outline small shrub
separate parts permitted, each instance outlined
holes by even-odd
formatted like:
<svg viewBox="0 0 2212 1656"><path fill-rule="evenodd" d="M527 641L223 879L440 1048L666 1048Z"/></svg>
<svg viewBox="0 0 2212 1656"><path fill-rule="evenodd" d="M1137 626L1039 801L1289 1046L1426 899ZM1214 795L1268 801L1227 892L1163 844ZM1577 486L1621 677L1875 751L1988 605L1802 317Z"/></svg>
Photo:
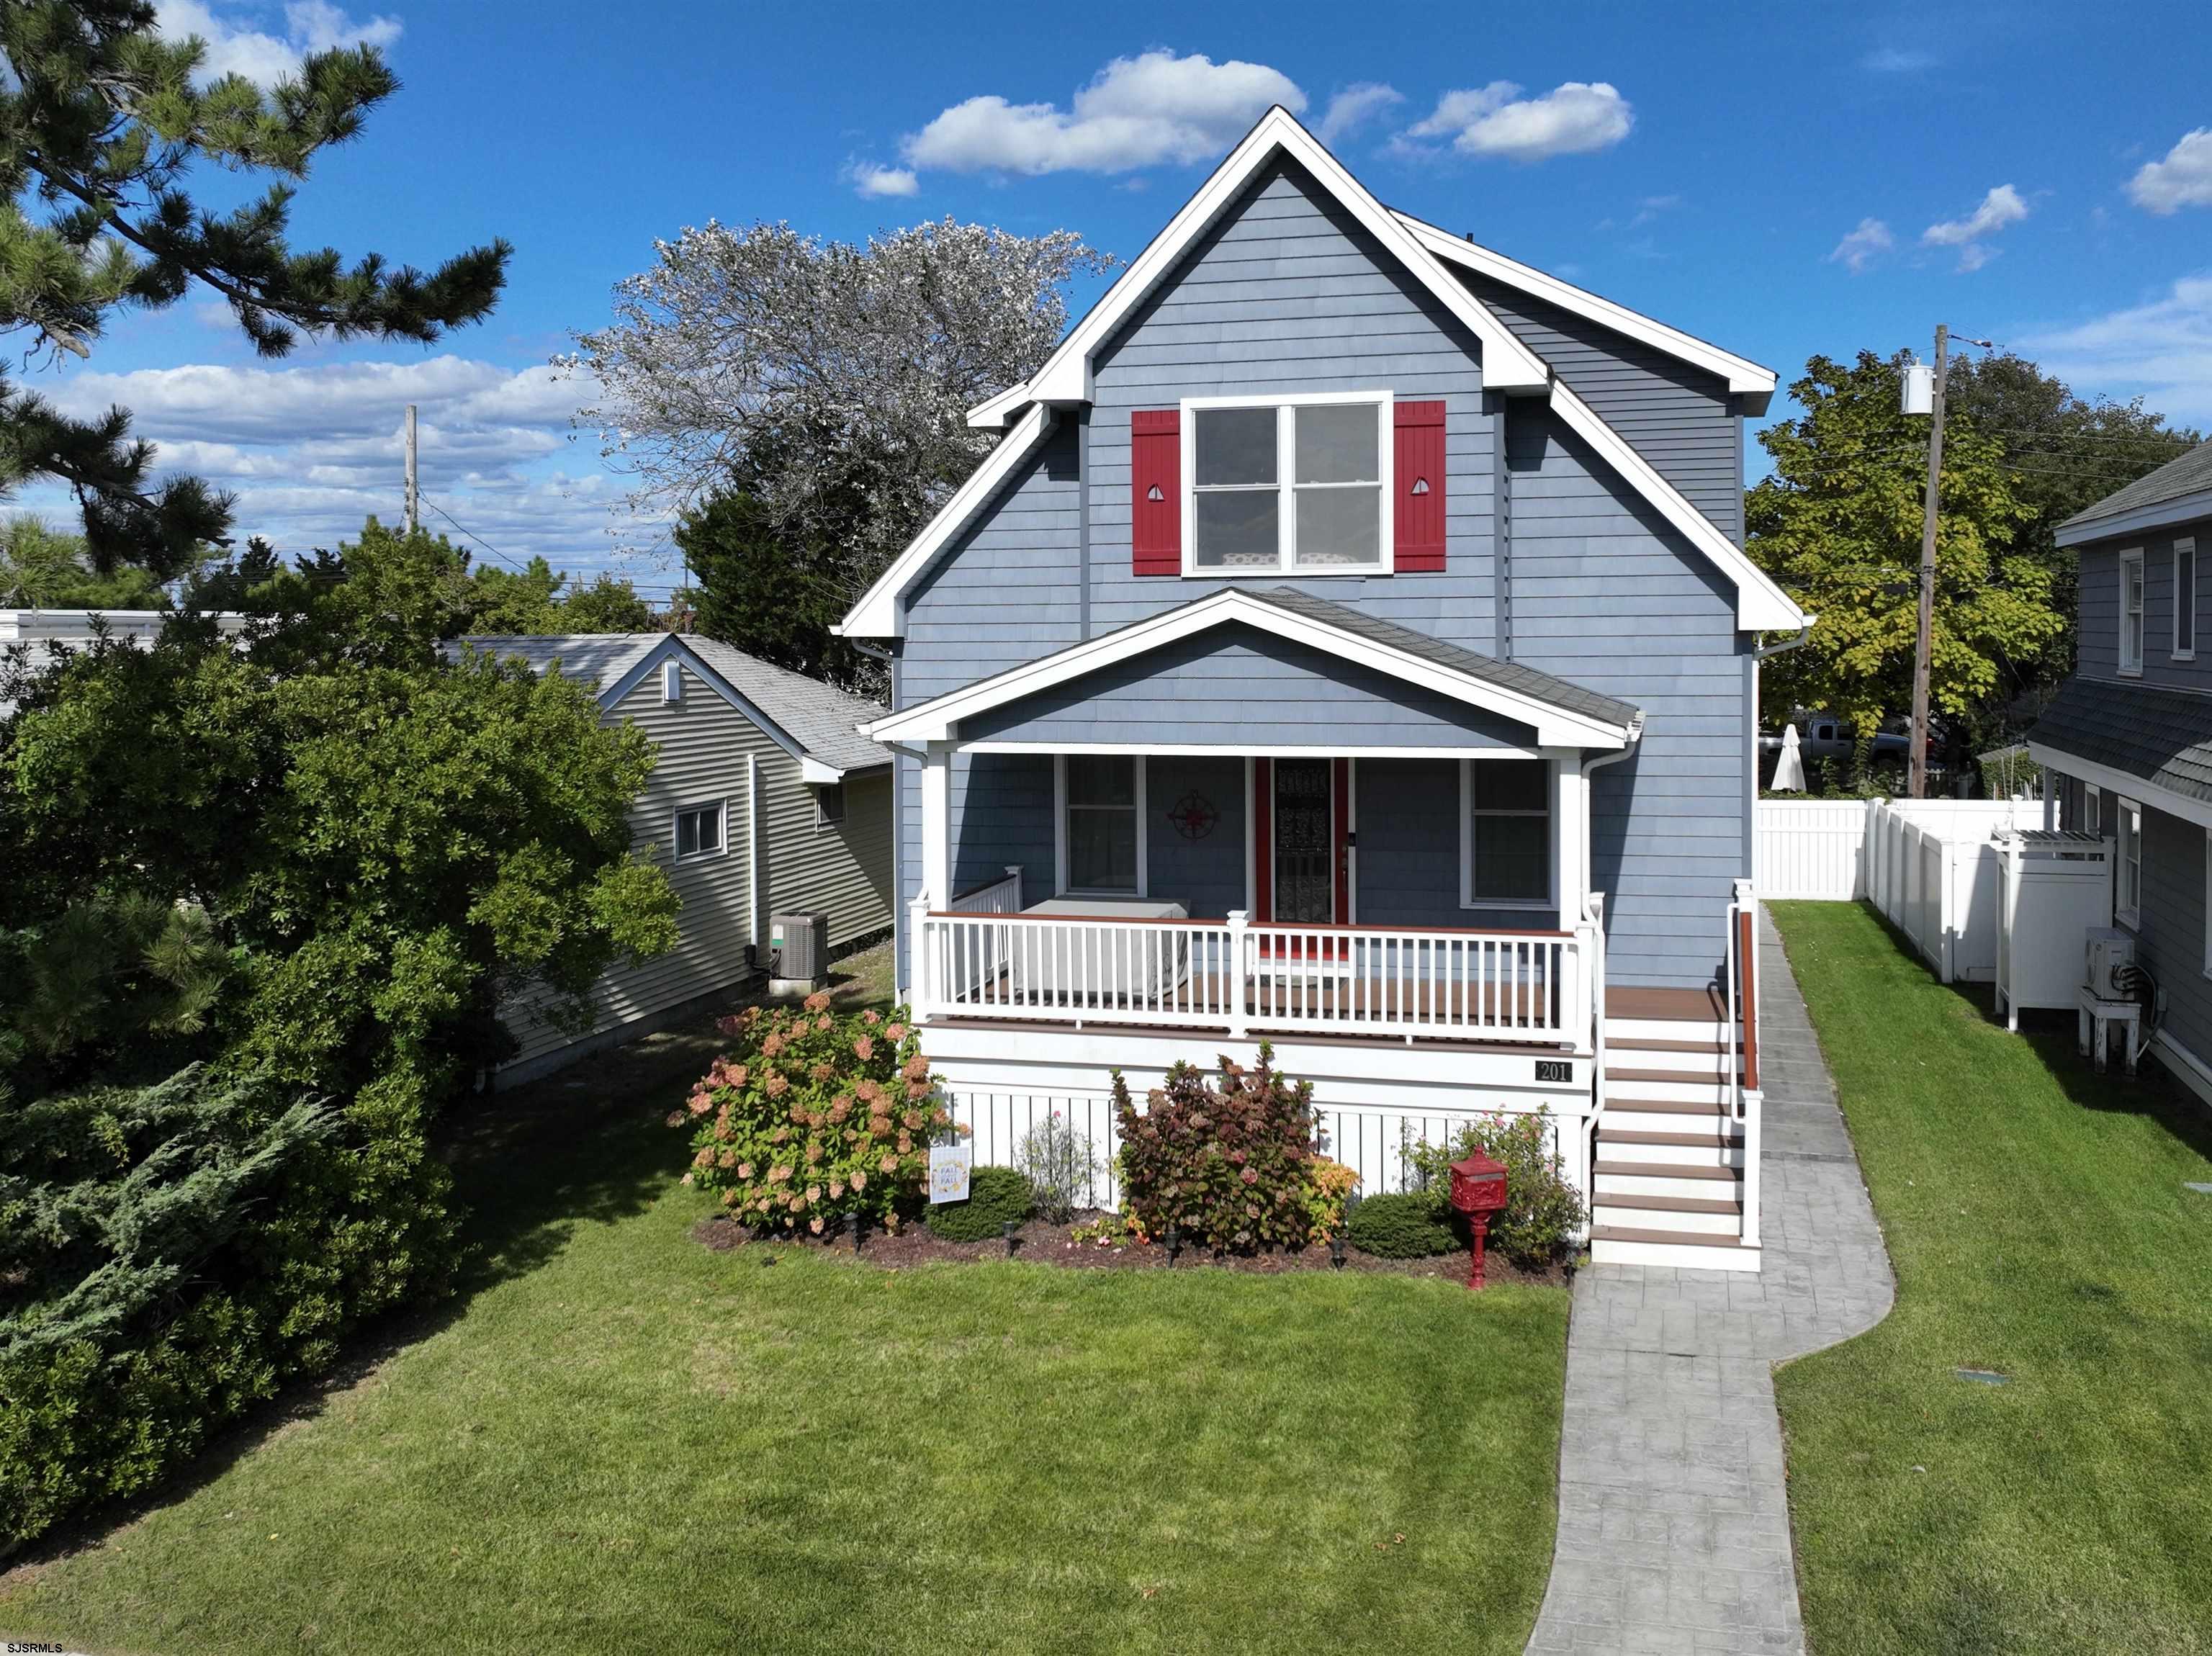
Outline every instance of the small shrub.
<svg viewBox="0 0 2212 1656"><path fill-rule="evenodd" d="M1405 1153L1434 1215L1462 1228L1449 1207L1449 1164L1481 1149L1508 1168L1508 1204L1490 1223L1487 1245L1522 1266L1538 1268L1561 1259L1588 1216L1581 1192L1565 1180L1553 1141L1553 1121L1547 1109L1533 1113L1488 1113L1466 1124L1443 1145L1419 1144Z"/></svg>
<svg viewBox="0 0 2212 1656"><path fill-rule="evenodd" d="M963 1202L932 1205L926 1222L932 1234L945 1241L971 1242L999 1238L1006 1223L1022 1224L1036 1209L1035 1193L1030 1179L1017 1169L992 1166L975 1168L970 1175L969 1197Z"/></svg>
<svg viewBox="0 0 2212 1656"><path fill-rule="evenodd" d="M720 1196L733 1218L774 1229L821 1234L830 1219L854 1213L892 1228L915 1207L926 1176L931 1137L949 1125L915 1034L901 1014L833 1014L826 994L816 993L796 1012L781 1008L764 1016L757 1007L721 1022L722 1030L742 1042L738 1056L718 1060L670 1123L692 1123L695 1155L686 1180Z"/></svg>
<svg viewBox="0 0 2212 1656"><path fill-rule="evenodd" d="M1122 1145L1121 1160L1126 1209L1133 1225L1147 1235L1162 1235L1172 1221L1189 1243L1243 1253L1263 1247L1302 1248L1311 1235L1309 1168L1315 1158L1310 1083L1292 1083L1272 1070L1272 1049L1262 1045L1259 1066L1250 1071L1223 1059L1218 1081L1185 1062L1174 1066L1139 1113L1121 1074L1114 1077L1114 1095Z"/></svg>
<svg viewBox="0 0 2212 1656"><path fill-rule="evenodd" d="M1124 1213L1103 1210L1086 1222L1070 1227L1070 1239L1078 1243L1119 1248L1147 1240L1133 1224Z"/></svg>
<svg viewBox="0 0 2212 1656"><path fill-rule="evenodd" d="M1451 1252L1462 1245L1454 1227L1442 1220L1426 1192L1383 1193L1368 1197L1352 1207L1346 1223L1349 1243L1367 1253L1387 1259L1421 1259Z"/></svg>
<svg viewBox="0 0 2212 1656"><path fill-rule="evenodd" d="M1092 1206L1099 1164L1089 1134L1079 1132L1056 1111L1026 1132L1016 1152L1015 1163L1034 1188L1036 1212L1050 1223L1068 1224L1078 1210Z"/></svg>
<svg viewBox="0 0 2212 1656"><path fill-rule="evenodd" d="M1316 1156L1309 1165L1306 1201L1311 1228L1311 1240L1328 1242L1345 1231L1346 1204L1359 1179L1355 1169L1324 1156Z"/></svg>

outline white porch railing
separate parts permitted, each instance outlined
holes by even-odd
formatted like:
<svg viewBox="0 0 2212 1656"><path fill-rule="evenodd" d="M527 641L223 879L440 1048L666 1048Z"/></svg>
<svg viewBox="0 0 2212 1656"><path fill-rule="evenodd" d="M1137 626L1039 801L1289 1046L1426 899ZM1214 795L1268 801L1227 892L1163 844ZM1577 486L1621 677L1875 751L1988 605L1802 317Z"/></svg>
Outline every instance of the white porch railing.
<svg viewBox="0 0 2212 1656"><path fill-rule="evenodd" d="M982 1016L1067 1022L1220 1028L1236 1038L1259 1032L1299 1031L1418 1038L1501 1040L1591 1049L1595 923L1566 932L1259 925L1236 913L1223 921L933 912L916 905L910 933L916 940L912 1001L916 1017Z"/></svg>

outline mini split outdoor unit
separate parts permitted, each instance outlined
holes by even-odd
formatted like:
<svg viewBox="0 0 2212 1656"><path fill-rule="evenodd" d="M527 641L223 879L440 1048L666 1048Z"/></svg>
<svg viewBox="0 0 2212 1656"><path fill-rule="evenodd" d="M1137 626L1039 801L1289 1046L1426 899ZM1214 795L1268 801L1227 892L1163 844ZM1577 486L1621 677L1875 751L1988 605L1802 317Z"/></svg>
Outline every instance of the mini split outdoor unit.
<svg viewBox="0 0 2212 1656"><path fill-rule="evenodd" d="M2133 990L2124 984L2124 978L2130 974L2135 964L2136 940L2123 931L2107 927L2091 927L2087 933L2087 984L2092 994L2102 1000L2126 1000L2134 998Z"/></svg>

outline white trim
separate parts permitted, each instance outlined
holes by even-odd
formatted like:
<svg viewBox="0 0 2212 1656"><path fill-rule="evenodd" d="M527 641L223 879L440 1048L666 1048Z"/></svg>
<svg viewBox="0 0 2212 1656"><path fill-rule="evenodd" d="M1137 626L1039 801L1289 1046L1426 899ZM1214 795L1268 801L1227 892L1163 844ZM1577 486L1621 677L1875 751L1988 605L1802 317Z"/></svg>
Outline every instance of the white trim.
<svg viewBox="0 0 2212 1656"><path fill-rule="evenodd" d="M1135 825L1135 889L1133 893L1108 889L1075 888L1070 883L1067 824L1069 809L1066 775L1067 750L1054 753L1054 895L1149 896L1147 791L1148 766L1143 755L1133 755L1133 785ZM1093 752L1082 756L1121 756Z"/></svg>
<svg viewBox="0 0 2212 1656"><path fill-rule="evenodd" d="M1014 470L1038 447L1054 423L1053 416L1043 408L1031 408L945 503L937 514L857 602L834 629L841 636L887 639L903 636L904 614L899 599L939 553L995 494Z"/></svg>
<svg viewBox="0 0 2212 1656"><path fill-rule="evenodd" d="M965 422L972 429L1003 430L1030 400L1026 382L1021 382L1007 388L968 410Z"/></svg>
<svg viewBox="0 0 2212 1656"><path fill-rule="evenodd" d="M2061 774L2084 782L2085 793L2099 790L2106 794L2124 793L2128 798L2142 801L2148 807L2203 828L2212 828L2212 802L2170 791L2160 783L2033 741L2028 744L2032 759ZM2111 837L2113 830L2109 823L2099 823L2100 837Z"/></svg>
<svg viewBox="0 0 2212 1656"><path fill-rule="evenodd" d="M1076 753L1097 755L1139 754L1154 757L1341 757L1352 753L1341 741L1325 745L1273 743L1247 740L1220 743L1185 743L1145 742L1091 743L1060 740L1042 741L987 739L959 743L961 751L968 753L1042 755ZM1471 749L1468 746L1361 745L1356 755L1368 758L1423 759L1439 758L1456 760L1473 755L1484 758L1540 758L1547 750L1540 746L1503 745Z"/></svg>
<svg viewBox="0 0 2212 1656"><path fill-rule="evenodd" d="M670 850L672 864L686 864L729 854L729 816L726 797L678 804L672 806ZM718 840L714 848L701 847L688 852L680 850L680 820L709 811L714 812Z"/></svg>
<svg viewBox="0 0 2212 1656"><path fill-rule="evenodd" d="M1551 403L1568 428L1591 445L1676 528L1734 581L1737 590L1737 624L1748 631L1797 629L1814 621L1717 525L1668 482L1576 393L1563 384L1554 384Z"/></svg>
<svg viewBox="0 0 2212 1656"><path fill-rule="evenodd" d="M2122 676L2134 678L2142 676L2147 638L2148 592L2142 547L2119 550L2116 567L2118 577L2118 672ZM2133 565L2136 596L2133 661L2130 660L2129 569Z"/></svg>
<svg viewBox="0 0 2212 1656"><path fill-rule="evenodd" d="M2212 516L2212 488L2154 503L2093 521L2060 526L2054 535L2055 544L2063 549L2105 539L2129 536Z"/></svg>
<svg viewBox="0 0 2212 1656"><path fill-rule="evenodd" d="M952 740L959 720L1068 682L1098 669L1231 622L1248 624L1535 727L1537 746L1627 746L1632 727L1566 710L1412 653L1288 610L1234 588L1225 588L1202 598L863 725L861 733L879 743Z"/></svg>
<svg viewBox="0 0 2212 1656"><path fill-rule="evenodd" d="M2176 537L2171 543L2171 577L2172 590L2170 615L2172 639L2169 658L2177 661L2191 661L2195 658L2197 626L2196 543L2193 537ZM2181 560L2185 552L2190 561L2190 577L2185 588L2187 612L2191 622L2189 647L2184 648L2180 643L2180 621L2184 612L2185 587L2181 579Z"/></svg>
<svg viewBox="0 0 2212 1656"><path fill-rule="evenodd" d="M1729 393L1746 398L1746 414L1762 415L1778 380L1774 371L1548 274L1401 211L1394 215L1412 232L1426 252L1449 263L1459 264L1723 378Z"/></svg>
<svg viewBox="0 0 2212 1656"><path fill-rule="evenodd" d="M2142 806L2140 801L2124 796L2118 798L2115 839L2115 917L2118 922L2132 929L2140 930L2143 857ZM2132 895L2132 904L2125 900Z"/></svg>
<svg viewBox="0 0 2212 1656"><path fill-rule="evenodd" d="M1498 391L1541 391L1551 380L1548 367L1425 251L1414 236L1285 109L1273 106L1063 341L1024 388L1027 398L1041 403L1084 404L1092 401L1092 355L1104 345L1279 152L1294 160L1420 282L1483 346L1483 387Z"/></svg>
<svg viewBox="0 0 2212 1656"><path fill-rule="evenodd" d="M1186 397L1179 403L1182 573L1187 577L1216 579L1304 579L1388 575L1395 573L1395 488L1394 393L1388 388L1348 391L1279 393L1266 395ZM1377 561L1369 564L1301 566L1296 561L1296 495L1300 486L1295 479L1295 415L1285 412L1306 406L1348 406L1372 403L1376 409L1377 476L1371 485L1363 482L1345 487L1376 487L1378 498ZM1199 565L1197 556L1196 416L1208 410L1269 408L1276 411L1276 480L1272 488L1278 501L1277 561L1273 567L1217 567ZM1267 485L1254 485L1249 492L1260 492Z"/></svg>
<svg viewBox="0 0 2212 1656"><path fill-rule="evenodd" d="M842 783L845 779L846 771L810 756L803 756L800 762L802 781L810 785L828 786Z"/></svg>
<svg viewBox="0 0 2212 1656"><path fill-rule="evenodd" d="M952 895L950 834L950 774L952 749L950 743L933 742L927 745L921 772L920 792L922 866L920 871L921 893L933 907L949 907Z"/></svg>
<svg viewBox="0 0 2212 1656"><path fill-rule="evenodd" d="M1544 898L1479 899L1474 895L1474 809L1473 765L1479 761L1507 756L1486 754L1462 756L1459 769L1458 845L1460 907L1462 910L1555 912L1562 910L1563 862L1561 794L1565 786L1564 776L1574 768L1557 762L1551 754L1534 755L1547 766L1546 810L1549 890ZM1572 930L1571 924L1562 923L1560 930Z"/></svg>
<svg viewBox="0 0 2212 1656"><path fill-rule="evenodd" d="M2083 830L2102 837L2106 832L2102 799L2105 790L2098 785L2085 780L2083 786Z"/></svg>

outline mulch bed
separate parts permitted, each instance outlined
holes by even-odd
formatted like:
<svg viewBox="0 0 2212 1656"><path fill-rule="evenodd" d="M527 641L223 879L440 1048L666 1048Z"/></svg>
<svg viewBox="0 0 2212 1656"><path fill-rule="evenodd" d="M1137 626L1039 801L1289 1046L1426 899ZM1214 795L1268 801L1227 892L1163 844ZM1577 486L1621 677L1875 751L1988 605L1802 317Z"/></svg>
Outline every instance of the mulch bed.
<svg viewBox="0 0 2212 1656"><path fill-rule="evenodd" d="M1067 1228L1033 1220L1018 1232L1013 1258L1040 1265L1088 1269L1170 1269L1168 1250L1163 1244L1100 1245L1072 1241ZM927 1264L961 1264L1006 1259L1009 1249L1002 1240L960 1244L939 1239L921 1224L907 1224L896 1234L870 1228L858 1256L860 1262L890 1271ZM757 1237L750 1228L725 1216L703 1220L693 1228L693 1238L715 1253L755 1248L768 1259L786 1250L805 1248L852 1258L854 1247L848 1236L830 1240ZM1186 1245L1171 1264L1175 1269L1221 1269L1261 1275L1333 1268L1327 1246L1216 1258L1207 1250ZM1464 1252L1408 1261L1383 1259L1348 1248L1345 1270L1465 1280L1471 1263ZM1493 1250L1485 1256L1488 1283L1563 1287L1571 1280L1571 1268L1558 1265L1537 1271L1521 1271Z"/></svg>

